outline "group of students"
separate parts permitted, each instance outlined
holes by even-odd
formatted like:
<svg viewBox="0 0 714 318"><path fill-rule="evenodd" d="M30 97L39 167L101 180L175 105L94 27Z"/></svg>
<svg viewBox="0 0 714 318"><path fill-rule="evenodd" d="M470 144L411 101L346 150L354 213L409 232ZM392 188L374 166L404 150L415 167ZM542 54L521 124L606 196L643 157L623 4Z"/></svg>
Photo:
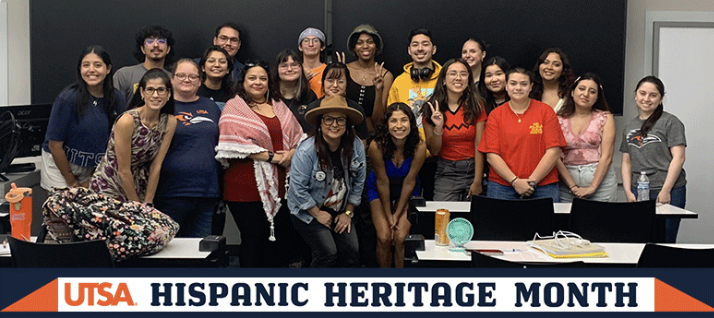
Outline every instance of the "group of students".
<svg viewBox="0 0 714 318"><path fill-rule="evenodd" d="M360 24L346 41L356 60L347 64L343 53L330 65L314 63L326 45L323 32L309 27L298 36L298 53L289 49L280 52L271 67L263 61L246 61L232 77L235 62L224 46L210 46L199 60L180 59L167 71L159 67L145 71L131 92L116 90L110 54L96 44L82 51L77 66L77 82L62 92L54 103L43 149L42 186L46 189L59 186L84 186L109 197L152 204L182 225L179 235L197 237L222 233L225 218L221 202L231 211L241 233L240 263L242 267L280 267L296 260L309 260L314 267L358 266L360 245L353 217L367 209L377 234L373 253L380 267L403 266L405 237L410 233L409 197L422 194L437 201L468 200L473 194L505 199L550 197L556 202L576 197L615 202L617 182L611 163L614 150L615 126L598 76L588 72L575 79L567 56L559 49L548 49L538 60L533 71L511 66L500 56L487 58L483 41L473 38L463 44L462 57L448 60L443 67L431 59L436 50L426 29L411 31L409 49L413 61L404 67L405 72L396 78L374 59L384 45L375 28ZM642 171L649 175L652 200L685 207L684 126L675 116L663 111L664 84L651 75L639 82L634 94L639 116L627 122L623 130L623 183L628 202L637 200L633 178ZM167 47L167 38L147 33L138 41L148 60ZM667 241L676 240L678 218L667 222ZM219 27L215 38L230 46L236 42Z"/></svg>

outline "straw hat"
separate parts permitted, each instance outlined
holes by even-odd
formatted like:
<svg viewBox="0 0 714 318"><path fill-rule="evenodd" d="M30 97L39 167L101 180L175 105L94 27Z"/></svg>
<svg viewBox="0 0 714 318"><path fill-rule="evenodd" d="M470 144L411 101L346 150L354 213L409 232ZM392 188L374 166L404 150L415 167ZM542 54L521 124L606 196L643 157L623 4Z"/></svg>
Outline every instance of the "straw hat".
<svg viewBox="0 0 714 318"><path fill-rule="evenodd" d="M305 120L316 126L320 125L317 121L320 116L329 112L340 112L344 114L348 117L350 125L357 125L363 120L363 116L361 112L356 109L349 107L345 98L340 96L329 96L322 99L319 106L309 111L305 114Z"/></svg>

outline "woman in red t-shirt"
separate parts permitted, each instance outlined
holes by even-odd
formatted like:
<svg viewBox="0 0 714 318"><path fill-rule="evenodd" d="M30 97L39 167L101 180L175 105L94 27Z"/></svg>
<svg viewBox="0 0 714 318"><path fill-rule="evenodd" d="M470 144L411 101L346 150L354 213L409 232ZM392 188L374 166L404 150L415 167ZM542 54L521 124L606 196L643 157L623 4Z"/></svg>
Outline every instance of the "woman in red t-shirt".
<svg viewBox="0 0 714 318"><path fill-rule="evenodd" d="M434 193L434 201L453 201L470 200L471 195L479 195L482 191L482 185L484 158L477 150L485 126L486 116L482 99L472 84L473 76L467 62L462 59L451 59L445 63L440 73L432 95L422 109L423 121L427 147L432 154L438 154Z"/></svg>
<svg viewBox="0 0 714 318"><path fill-rule="evenodd" d="M533 73L522 68L515 68L508 71L506 89L510 97L510 101L492 111L485 129L483 137L484 142L479 145L478 150L486 155L490 168L487 197L502 199L535 198L551 197L555 203L559 201L558 175L555 165L561 153L561 148L566 145L557 116L550 106L528 97L533 84Z"/></svg>

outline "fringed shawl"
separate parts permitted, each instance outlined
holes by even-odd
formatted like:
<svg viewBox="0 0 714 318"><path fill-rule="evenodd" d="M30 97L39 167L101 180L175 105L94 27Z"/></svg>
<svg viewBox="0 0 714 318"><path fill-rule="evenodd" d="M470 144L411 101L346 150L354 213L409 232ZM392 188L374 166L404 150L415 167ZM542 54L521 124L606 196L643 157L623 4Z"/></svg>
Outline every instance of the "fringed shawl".
<svg viewBox="0 0 714 318"><path fill-rule="evenodd" d="M225 106L219 121L220 136L216 151L216 158L226 167L228 163L227 159L243 159L252 154L268 151L275 152L267 126L263 121L246 103L241 97L237 96L227 102ZM259 194L271 228L270 240L275 242L274 231L274 217L281 206L278 188L278 179L277 166L268 162L254 160L253 164ZM287 106L281 101L272 100L273 110L280 122L282 132L283 150L294 149L303 138L303 130Z"/></svg>

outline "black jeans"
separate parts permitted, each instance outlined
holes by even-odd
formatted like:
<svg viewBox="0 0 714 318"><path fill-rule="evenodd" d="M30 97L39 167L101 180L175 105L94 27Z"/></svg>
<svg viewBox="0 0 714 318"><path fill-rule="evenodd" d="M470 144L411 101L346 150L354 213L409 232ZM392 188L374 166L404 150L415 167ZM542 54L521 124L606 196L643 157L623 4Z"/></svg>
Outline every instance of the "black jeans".
<svg viewBox="0 0 714 318"><path fill-rule="evenodd" d="M270 226L261 201L251 202L226 202L237 224L241 237L241 241L239 255L240 267L287 267L289 260L299 250L295 247L299 242L300 238L289 220L290 212L284 199L281 208L274 218L275 236L277 241L273 242L269 241Z"/></svg>
<svg viewBox="0 0 714 318"><path fill-rule="evenodd" d="M291 214L290 218L295 228L305 241L312 251L312 260L311 267L353 267L357 266L359 258L359 254L357 232L353 222L349 233L345 231L339 234L328 228L314 219L310 223L306 223Z"/></svg>

